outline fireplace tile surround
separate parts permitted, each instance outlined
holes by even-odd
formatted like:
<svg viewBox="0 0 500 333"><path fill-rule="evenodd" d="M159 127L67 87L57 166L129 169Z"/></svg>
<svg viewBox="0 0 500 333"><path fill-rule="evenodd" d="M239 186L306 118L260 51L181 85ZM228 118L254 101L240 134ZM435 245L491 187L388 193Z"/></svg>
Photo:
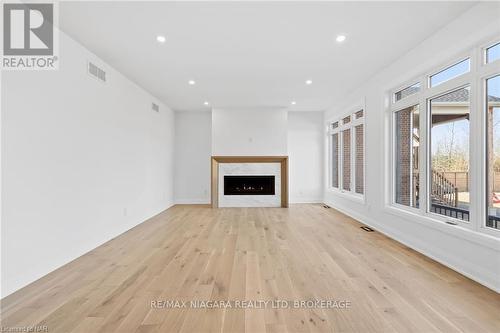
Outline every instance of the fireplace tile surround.
<svg viewBox="0 0 500 333"><path fill-rule="evenodd" d="M288 207L288 156L212 156L211 181L212 188L211 195L212 208L225 207ZM224 195L224 176L274 176L275 186L275 195Z"/></svg>

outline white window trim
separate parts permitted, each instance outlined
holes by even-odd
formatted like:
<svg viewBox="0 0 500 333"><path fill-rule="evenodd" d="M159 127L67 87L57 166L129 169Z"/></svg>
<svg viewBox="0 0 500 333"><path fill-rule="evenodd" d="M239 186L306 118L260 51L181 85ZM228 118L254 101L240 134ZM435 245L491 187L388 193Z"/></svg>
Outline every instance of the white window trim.
<svg viewBox="0 0 500 333"><path fill-rule="evenodd" d="M484 43L480 46L481 58L482 61L481 62L482 65L487 65L495 63L500 62L500 59L497 59L492 62L488 63L486 62L487 60L487 49L496 45L500 43L500 40L497 38L493 38L495 39L490 39L486 42Z"/></svg>
<svg viewBox="0 0 500 333"><path fill-rule="evenodd" d="M485 114L486 102L486 79L500 75L500 60L486 64L486 50L500 41L497 37L488 40L471 49L456 55L452 60L434 67L417 77L406 81L395 88L388 90L388 105L387 110L389 131L390 129L388 155L385 160L389 164L386 197L386 210L414 217L418 216L425 218L426 223L430 221L442 224L451 221L458 224L454 226L445 224L447 230L458 227L467 230L500 238L500 231L486 226L487 211L486 188L486 178L487 168L485 159L486 141L486 118ZM429 104L431 99L466 86L471 86L470 103L470 136L469 149L470 199L469 222L429 212L428 207L430 198L428 194L430 175L428 171L430 165L428 132L430 128L429 119ZM394 202L395 187L394 152L395 147L394 134L394 116L396 112L415 105L419 105L420 111L420 131L421 135L419 168L420 172L420 203L419 208L408 207ZM470 57L470 71L430 88L430 76L438 72L462 61ZM418 82L420 83L420 91L398 101L395 100L395 93Z"/></svg>
<svg viewBox="0 0 500 333"><path fill-rule="evenodd" d="M453 80L456 78L462 77L464 75L471 73L474 69L473 63L474 61L471 56L469 52L467 54L458 60L453 61L449 62L444 65L439 66L440 70L434 71L426 76L426 89L427 87L430 91L431 90L443 84ZM450 68L463 62L467 60L469 60L469 71L462 74L459 74L447 80L440 83L439 83L433 87L431 85L431 81L432 77L445 71Z"/></svg>
<svg viewBox="0 0 500 333"><path fill-rule="evenodd" d="M411 97L420 93L423 89L421 81L417 79L418 80L415 79L408 81L394 89L390 91L391 95L391 104L398 103ZM398 101L396 99L396 93L401 91L412 86L417 85L415 84L420 84L419 88L419 92L417 92L413 94L403 98Z"/></svg>
<svg viewBox="0 0 500 333"><path fill-rule="evenodd" d="M396 172L395 168L396 164L394 159L396 151L396 145L395 143L396 133L394 130L394 122L397 111L398 112L414 106L419 106L419 112L420 114L422 109L417 102L417 104L412 104L396 110L392 111L390 115L390 127L391 131L390 136L390 161L391 165L390 170L391 177L390 178L390 199L389 197L390 204L404 210L411 212L417 211L422 207L421 198L419 208L411 206L407 206L400 204L395 201L396 184L394 180ZM421 187L421 162L422 158L420 155L419 160L419 184ZM411 177L410 182L410 188L413 188L413 177ZM413 166L413 155L412 153L410 165ZM423 146L421 140L419 143L419 147ZM421 125L420 128L421 131Z"/></svg>
<svg viewBox="0 0 500 333"><path fill-rule="evenodd" d="M366 129L365 120L366 114L365 103L360 103L347 109L350 110L340 115L341 116L332 117L326 120L328 141L328 167L327 191L359 202L364 204L366 191ZM356 160L355 127L363 124L363 194L356 193ZM347 129L350 129L350 139L351 143L350 148L350 160L351 173L350 178L351 188L349 191L343 189L343 139L342 132ZM332 141L331 136L338 132L338 188L332 187ZM363 110L363 116L356 120L355 113ZM343 118L351 116L351 120L348 124L343 124ZM332 130L332 124L338 121L338 127Z"/></svg>

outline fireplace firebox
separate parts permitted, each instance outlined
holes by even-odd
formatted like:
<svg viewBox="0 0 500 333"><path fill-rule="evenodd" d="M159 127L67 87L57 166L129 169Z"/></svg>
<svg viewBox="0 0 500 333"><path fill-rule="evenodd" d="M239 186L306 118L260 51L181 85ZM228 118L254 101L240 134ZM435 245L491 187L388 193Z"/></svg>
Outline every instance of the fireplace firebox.
<svg viewBox="0 0 500 333"><path fill-rule="evenodd" d="M236 176L230 175L224 175L224 195L275 195L275 176L263 175Z"/></svg>

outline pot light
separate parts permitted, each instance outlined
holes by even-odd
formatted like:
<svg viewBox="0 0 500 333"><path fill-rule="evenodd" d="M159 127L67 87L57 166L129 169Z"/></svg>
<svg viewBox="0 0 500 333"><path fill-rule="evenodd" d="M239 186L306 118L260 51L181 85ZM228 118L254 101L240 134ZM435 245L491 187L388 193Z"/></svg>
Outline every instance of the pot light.
<svg viewBox="0 0 500 333"><path fill-rule="evenodd" d="M346 36L344 35L339 35L336 37L336 41L340 43L345 41L346 40Z"/></svg>
<svg viewBox="0 0 500 333"><path fill-rule="evenodd" d="M207 102L206 100L204 103L205 106L208 106L209 104L208 100Z"/></svg>
<svg viewBox="0 0 500 333"><path fill-rule="evenodd" d="M162 35L158 35L156 38L157 42L162 43L164 43L166 41L166 37Z"/></svg>
<svg viewBox="0 0 500 333"><path fill-rule="evenodd" d="M197 83L193 80L189 80L188 83L190 85L194 85Z"/></svg>
<svg viewBox="0 0 500 333"><path fill-rule="evenodd" d="M292 101L291 104L292 105L296 105L296 101Z"/></svg>
<svg viewBox="0 0 500 333"><path fill-rule="evenodd" d="M305 81L306 86L307 85L311 85L312 84L312 80L309 79Z"/></svg>

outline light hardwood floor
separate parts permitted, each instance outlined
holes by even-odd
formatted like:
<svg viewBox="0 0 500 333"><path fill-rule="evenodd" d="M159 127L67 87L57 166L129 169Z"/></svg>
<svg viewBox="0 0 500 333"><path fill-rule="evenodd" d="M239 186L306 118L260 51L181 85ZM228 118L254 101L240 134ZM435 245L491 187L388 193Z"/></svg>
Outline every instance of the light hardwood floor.
<svg viewBox="0 0 500 333"><path fill-rule="evenodd" d="M359 223L332 209L326 209L319 205L303 204L288 208L233 208L213 209L201 206L175 206L2 300L2 327L18 327L30 325L47 326L49 332L375 332L500 332L500 295L376 232L361 231ZM153 308L151 300L205 300L347 300L352 303L349 309L234 309Z"/></svg>

